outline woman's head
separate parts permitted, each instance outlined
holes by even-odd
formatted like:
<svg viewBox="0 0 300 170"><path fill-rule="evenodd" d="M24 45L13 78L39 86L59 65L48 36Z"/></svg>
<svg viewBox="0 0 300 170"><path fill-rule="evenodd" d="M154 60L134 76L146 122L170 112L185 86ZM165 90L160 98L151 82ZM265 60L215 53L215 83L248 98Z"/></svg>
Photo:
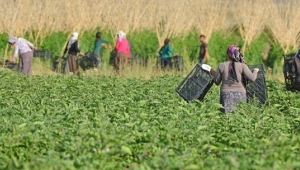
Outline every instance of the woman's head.
<svg viewBox="0 0 300 170"><path fill-rule="evenodd" d="M120 30L120 31L117 32L118 39L119 38L125 38L126 37L126 33Z"/></svg>
<svg viewBox="0 0 300 170"><path fill-rule="evenodd" d="M101 32L97 32L96 34L96 38L101 39L102 33Z"/></svg>
<svg viewBox="0 0 300 170"><path fill-rule="evenodd" d="M229 65L229 71L233 77L237 82L239 82L235 68L235 62L239 62L244 63L244 58L241 52L240 51L239 47L234 44L232 45L230 45L227 49L227 54L228 58L232 61Z"/></svg>
<svg viewBox="0 0 300 170"><path fill-rule="evenodd" d="M164 40L164 45L166 45L170 44L170 38L169 40L168 38Z"/></svg>
<svg viewBox="0 0 300 170"><path fill-rule="evenodd" d="M244 62L244 58L242 53L240 51L239 47L234 44L232 45L230 45L227 49L227 55L230 60L237 62L242 62L242 63Z"/></svg>
<svg viewBox="0 0 300 170"><path fill-rule="evenodd" d="M73 32L71 35L71 38L74 39L78 39L78 33L77 32Z"/></svg>
<svg viewBox="0 0 300 170"><path fill-rule="evenodd" d="M17 37L9 36L11 37L9 37L7 42L11 45L15 44L17 41L18 40Z"/></svg>

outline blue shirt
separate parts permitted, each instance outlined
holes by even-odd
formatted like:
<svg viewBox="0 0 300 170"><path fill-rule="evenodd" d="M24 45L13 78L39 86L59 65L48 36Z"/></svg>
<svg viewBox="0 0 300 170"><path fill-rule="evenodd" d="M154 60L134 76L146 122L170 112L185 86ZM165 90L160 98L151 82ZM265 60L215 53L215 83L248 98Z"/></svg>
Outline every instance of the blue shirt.
<svg viewBox="0 0 300 170"><path fill-rule="evenodd" d="M174 55L174 52L170 44L162 46L158 53L159 53L162 59L166 59L169 58Z"/></svg>

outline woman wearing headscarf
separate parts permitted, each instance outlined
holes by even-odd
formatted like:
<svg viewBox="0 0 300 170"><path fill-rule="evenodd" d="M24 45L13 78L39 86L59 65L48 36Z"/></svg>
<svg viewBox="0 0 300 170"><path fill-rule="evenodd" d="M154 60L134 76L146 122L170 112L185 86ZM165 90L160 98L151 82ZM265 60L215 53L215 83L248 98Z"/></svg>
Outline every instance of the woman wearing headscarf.
<svg viewBox="0 0 300 170"><path fill-rule="evenodd" d="M81 53L79 54L83 56L85 55L80 51L78 40L78 34L77 32L73 32L70 39L67 44L64 53L64 57L67 52L68 52L67 61L65 71L65 73L72 72L70 73L76 74L78 73L78 69L79 67L77 61L77 53Z"/></svg>
<svg viewBox="0 0 300 170"><path fill-rule="evenodd" d="M126 34L122 31L118 31L117 36L117 40L116 44L115 49L117 53L116 54L114 65L114 66L117 72L118 71L121 69L124 69L127 63L127 62L130 58L130 47L128 42L126 38Z"/></svg>
<svg viewBox="0 0 300 170"><path fill-rule="evenodd" d="M19 55L19 65L20 71L26 75L30 75L31 73L32 64L33 56L33 49L37 50L37 48L31 43L25 39L24 38L10 37L8 39L8 43L14 47L14 53L10 60L10 62L15 62L16 59Z"/></svg>
<svg viewBox="0 0 300 170"><path fill-rule="evenodd" d="M219 64L217 71L211 70L211 73L214 77L214 81L217 86L222 82L220 96L220 102L223 107L222 112L226 113L232 111L237 103L242 102L247 102L245 84L243 84L243 76L249 80L253 82L256 80L259 69L255 68L253 72L251 72L247 65L244 62L244 58L239 48L235 45L230 45L227 50L227 61Z"/></svg>

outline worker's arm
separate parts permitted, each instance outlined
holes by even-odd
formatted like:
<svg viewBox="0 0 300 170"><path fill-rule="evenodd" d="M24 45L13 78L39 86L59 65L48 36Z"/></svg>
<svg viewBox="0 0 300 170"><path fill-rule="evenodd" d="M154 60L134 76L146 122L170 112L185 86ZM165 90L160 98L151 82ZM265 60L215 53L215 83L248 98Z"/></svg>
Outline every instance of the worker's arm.
<svg viewBox="0 0 300 170"><path fill-rule="evenodd" d="M207 44L205 48L205 53L203 59L203 63L206 62L208 55L208 49Z"/></svg>

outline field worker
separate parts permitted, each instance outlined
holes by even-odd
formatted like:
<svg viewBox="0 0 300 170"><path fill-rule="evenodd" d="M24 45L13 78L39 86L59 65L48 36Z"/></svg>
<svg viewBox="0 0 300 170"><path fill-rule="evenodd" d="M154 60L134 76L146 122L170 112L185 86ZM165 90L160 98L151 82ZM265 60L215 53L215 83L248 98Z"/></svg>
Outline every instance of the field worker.
<svg viewBox="0 0 300 170"><path fill-rule="evenodd" d="M161 60L161 64L162 68L164 68L168 66L171 67L172 65L171 58L174 54L174 52L171 45L170 44L170 38L169 40L168 38L164 40L164 44L160 49L158 53L159 53Z"/></svg>
<svg viewBox="0 0 300 170"><path fill-rule="evenodd" d="M124 69L127 64L127 63L130 58L130 49L129 42L127 41L125 32L122 31L118 31L117 34L117 40L115 48L116 52L116 56L114 60L114 66L117 72L121 69Z"/></svg>
<svg viewBox="0 0 300 170"><path fill-rule="evenodd" d="M105 48L107 48L106 44L107 45L110 43L106 40L102 39L102 34L101 32L97 32L96 34L96 38L94 44L93 56L98 60L94 62L96 62L95 65L96 63L96 67L98 70L101 64L101 58L100 54L102 46ZM111 47L110 45L109 47Z"/></svg>
<svg viewBox="0 0 300 170"><path fill-rule="evenodd" d="M30 75L31 73L32 64L33 56L33 50L37 50L37 48L31 43L25 39L24 38L10 37L8 39L8 43L14 47L14 53L10 60L10 62L15 62L16 59L19 55L19 67L20 71L26 75Z"/></svg>
<svg viewBox="0 0 300 170"><path fill-rule="evenodd" d="M206 43L206 39L205 35L200 35L199 38L201 43L200 47L199 56L199 63L201 64L206 63L206 62L208 55L208 44Z"/></svg>
<svg viewBox="0 0 300 170"><path fill-rule="evenodd" d="M78 71L79 67L77 61L77 53L81 53L79 54L83 56L85 55L80 51L78 40L78 34L77 32L73 32L71 35L71 37L68 42L65 49L64 53L64 57L68 51L67 61L66 64L65 73L79 74L78 73Z"/></svg>
<svg viewBox="0 0 300 170"><path fill-rule="evenodd" d="M242 74L249 80L253 82L256 80L259 69L257 68L254 69L253 73L249 70L248 66L244 62L244 58L238 47L235 45L230 45L227 50L227 61L219 64L217 71L211 70L211 73L214 77L214 81L217 86L222 82L220 93L220 102L224 108L223 107L222 112L226 113L231 111L235 108L232 107L239 102L247 102L246 91L245 87L242 82Z"/></svg>
<svg viewBox="0 0 300 170"><path fill-rule="evenodd" d="M298 52L297 52L295 57L294 61L295 59L296 73L296 83L295 85L297 89L299 88L300 90L300 47L299 45Z"/></svg>

